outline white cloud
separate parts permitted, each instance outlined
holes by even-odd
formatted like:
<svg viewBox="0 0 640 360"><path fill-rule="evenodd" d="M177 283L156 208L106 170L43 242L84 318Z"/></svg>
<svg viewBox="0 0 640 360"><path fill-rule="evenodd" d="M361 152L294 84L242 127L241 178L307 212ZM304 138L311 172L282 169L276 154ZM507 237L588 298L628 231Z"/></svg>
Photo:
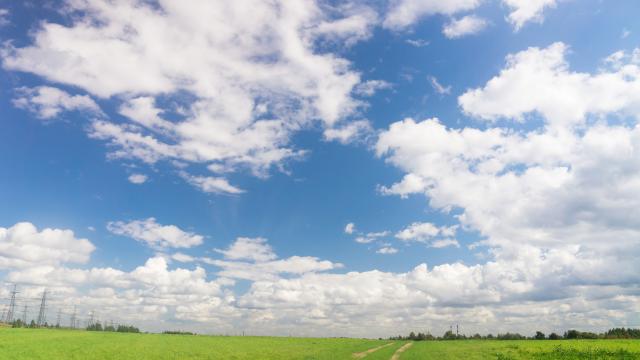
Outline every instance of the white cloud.
<svg viewBox="0 0 640 360"><path fill-rule="evenodd" d="M197 259L192 256L182 253L175 253L171 255L171 259L176 261L185 263L192 262L197 261L195 260Z"/></svg>
<svg viewBox="0 0 640 360"><path fill-rule="evenodd" d="M146 175L142 174L133 174L128 177L129 182L133 183L134 184L142 184L146 182L148 178Z"/></svg>
<svg viewBox="0 0 640 360"><path fill-rule="evenodd" d="M156 107L155 102L155 98L146 96L136 97L138 98L129 99L121 105L119 112L120 114L141 125L149 129L162 133L169 133L173 127L172 123L160 117L162 109Z"/></svg>
<svg viewBox="0 0 640 360"><path fill-rule="evenodd" d="M156 222L155 218L151 217L144 220L136 220L128 222L117 221L107 223L107 229L117 235L130 237L136 240L144 243L153 248L188 248L202 244L203 240L203 236L190 232L184 231L174 225L162 225Z"/></svg>
<svg viewBox="0 0 640 360"><path fill-rule="evenodd" d="M429 247L436 248L443 248L451 246L458 248L460 247L460 246L457 240L453 239L440 239L432 242L429 246Z"/></svg>
<svg viewBox="0 0 640 360"><path fill-rule="evenodd" d="M272 260L276 258L276 256L271 247L264 238L253 238L239 237L228 249L224 250L216 249L216 251L224 255L228 260L250 260L260 262Z"/></svg>
<svg viewBox="0 0 640 360"><path fill-rule="evenodd" d="M155 256L130 271L107 268L78 269L67 267L66 260L61 260L56 251L42 251L43 256L24 267L10 267L3 280L21 284L21 296L38 297L45 285L50 291L49 311L53 317L58 309L71 309L77 304L81 319L92 309L100 309L99 318L136 324L145 330L158 331L177 326L184 329L203 332L215 325L216 330L231 333L250 328L253 334L286 334L291 331L318 336L387 336L407 328L426 326L436 332L443 331L454 318L466 317L465 332L507 331L530 331L530 323L544 314L546 321L540 324L540 330L547 331L573 327L602 329L627 321L629 315L637 312L640 300L632 288L607 285L598 293L587 291L582 283L574 287L567 276L575 274L575 261L583 261L579 249L571 248L542 251L529 247L519 248L512 253L499 253L496 259L481 265L446 264L430 267L422 263L408 272L394 273L375 270L340 273L326 272L341 268L340 264L311 257L294 256L279 260L264 240L237 241L228 247L229 255L238 259L215 260L176 253L170 258L184 264L200 262L221 268L216 277L199 266L190 269L182 267L171 268L165 256ZM249 290L240 294L232 291L235 279L250 280ZM13 264L24 252L3 253ZM586 272L598 271L598 262L584 264ZM58 249L60 244L55 242L40 242L44 248ZM541 287L556 290L550 294L539 293ZM256 258L251 251L251 247L266 256ZM617 272L616 278L632 272Z"/></svg>
<svg viewBox="0 0 640 360"><path fill-rule="evenodd" d="M245 191L232 185L225 179L221 177L203 176L196 176L190 175L184 172L181 172L181 176L189 183L204 192L208 193L231 194L240 194Z"/></svg>
<svg viewBox="0 0 640 360"><path fill-rule="evenodd" d="M627 29L623 29L622 34L621 32L621 37L622 39L626 39L630 34L631 36L631 31Z"/></svg>
<svg viewBox="0 0 640 360"><path fill-rule="evenodd" d="M416 222L395 234L395 237L403 241L413 241L424 242L438 236L454 236L458 227L440 227L428 222Z"/></svg>
<svg viewBox="0 0 640 360"><path fill-rule="evenodd" d="M351 222L345 226L344 231L347 234L353 234L355 230L355 224Z"/></svg>
<svg viewBox="0 0 640 360"><path fill-rule="evenodd" d="M564 43L556 43L544 49L534 47L507 57L507 67L482 88L468 91L459 98L459 103L463 110L470 115L488 120L496 120L500 118L514 119L523 122L525 114L534 113L542 115L551 126L567 126L583 123L588 115L601 115L615 113L637 117L640 113L640 68L638 63L633 63L631 55L626 65L602 71L596 74L583 73L571 71L565 59L567 47Z"/></svg>
<svg viewBox="0 0 640 360"><path fill-rule="evenodd" d="M324 130L324 139L331 141L337 141L342 144L347 144L356 140L361 139L365 137L373 131L370 123L366 120L362 120L358 121L355 121L348 124L339 128L333 128Z"/></svg>
<svg viewBox="0 0 640 360"><path fill-rule="evenodd" d="M429 76L428 78L433 88L438 94L443 95L449 95L451 92L451 86L446 86L446 87L440 84L436 77L432 76Z"/></svg>
<svg viewBox="0 0 640 360"><path fill-rule="evenodd" d="M73 86L97 97L112 99L120 103L119 114L127 118L127 122L103 119L92 123L88 131L92 137L108 142L111 158L137 159L151 163L164 160L223 168L227 170L246 169L262 177L274 166L281 167L286 161L300 158L305 152L291 147L290 138L295 132L318 125L327 129L353 129L348 123L364 103L354 98L354 89L360 82L360 74L352 69L348 61L331 52L317 50L324 41L351 43L367 38L377 19L376 12L362 5L346 4L332 7L320 5L313 0L264 2L213 2L205 0L193 1L187 8L178 0L164 0L158 3L93 0L67 2L65 25L45 21L33 32L33 43L24 47L4 46L2 63L5 69L33 73L51 82ZM197 183L210 184L206 189L239 190L222 183L221 179L193 178ZM91 106L87 94L70 98L87 108ZM345 141L345 136L332 134L330 130L328 138Z"/></svg>
<svg viewBox="0 0 640 360"><path fill-rule="evenodd" d="M58 266L62 263L86 263L95 248L89 240L75 237L73 231L47 228L40 231L32 224L28 222L20 222L8 228L0 227L0 268L6 269L23 268L38 265Z"/></svg>
<svg viewBox="0 0 640 360"><path fill-rule="evenodd" d="M355 242L362 244L367 244L372 242L375 241L375 238L368 238L364 236L359 236L355 238Z"/></svg>
<svg viewBox="0 0 640 360"><path fill-rule="evenodd" d="M388 236L392 233L389 231L382 231L378 232L370 232L356 237L355 240L357 243L366 244L371 243L381 238L383 238Z"/></svg>
<svg viewBox="0 0 640 360"><path fill-rule="evenodd" d="M453 15L460 12L471 10L479 6L481 2L480 0L453 0L449 1L433 0L396 0L391 1L390 8L385 17L383 24L384 27L396 30L402 29L412 25L424 17L437 14L449 15Z"/></svg>
<svg viewBox="0 0 640 360"><path fill-rule="evenodd" d="M376 253L381 254L387 255L394 254L395 254L399 251L395 248L391 247L382 247L376 251Z"/></svg>
<svg viewBox="0 0 640 360"><path fill-rule="evenodd" d="M344 2L334 7L328 7L334 15L338 15L339 19L333 19L322 22L313 30L316 35L324 36L330 41L339 42L344 44L350 46L358 42L369 38L372 34L373 26L378 23L378 15L373 9L353 2Z"/></svg>
<svg viewBox="0 0 640 360"><path fill-rule="evenodd" d="M447 38L454 39L473 34L475 34L483 30L487 27L488 23L485 19L479 17L474 15L468 15L458 19L454 19L443 27L443 33Z"/></svg>
<svg viewBox="0 0 640 360"><path fill-rule="evenodd" d="M57 88L46 86L39 86L41 87L29 88L24 87L17 89L18 96L12 100L15 107L27 110L33 113L40 119L51 119L58 116L61 112L68 111L85 111L99 116L102 113L99 107L91 97L84 95L71 95Z"/></svg>
<svg viewBox="0 0 640 360"><path fill-rule="evenodd" d="M333 270L342 267L342 265L313 257L301 256L294 256L284 259L263 260L252 262L216 260L207 258L200 258L199 260L208 264L221 268L217 275L225 278L242 279L255 281L262 280L277 280L282 274L295 275Z"/></svg>
<svg viewBox="0 0 640 360"><path fill-rule="evenodd" d="M382 80L369 80L359 84L355 89L355 93L362 96L373 96L376 92L380 90L392 88L392 84L386 81Z"/></svg>
<svg viewBox="0 0 640 360"><path fill-rule="evenodd" d="M10 22L8 18L10 13L9 12L7 9L4 9L0 8L0 27L8 25Z"/></svg>
<svg viewBox="0 0 640 360"><path fill-rule="evenodd" d="M405 172L404 179L391 187L381 187L382 193L402 195L423 194L432 208L448 213L456 208L455 218L465 230L477 232L482 239L473 249L481 250L486 262L478 265L444 264L449 282L454 284L465 273L475 279L466 285L479 297L475 304L484 301L497 304L489 310L497 317L514 303L526 309L524 302L569 303L569 298L579 298L585 308L594 309L598 306L615 311L592 296L596 294L613 300L617 291L627 292L627 285L638 282L638 264L640 229L637 210L640 205L640 167L639 88L640 72L633 53L620 53L607 62L610 67L595 74L572 72L564 59L566 47L559 43L544 49L532 48L508 57L506 68L481 88L469 91L459 98L460 106L470 115L490 120L513 119L526 123L494 122L480 128L449 128L436 119L418 121L407 119L391 124L388 130L380 134L376 149L378 155ZM442 236L430 246L455 245L452 234L437 235L435 226L425 227L423 238ZM524 116L534 111L541 119ZM572 307L578 318L585 314ZM418 232L407 231L406 238ZM617 268L615 274L606 269Z"/></svg>
<svg viewBox="0 0 640 360"><path fill-rule="evenodd" d="M508 6L511 11L508 16L508 20L514 27L516 31L521 29L526 23L531 21L541 23L544 19L543 13L546 8L554 8L559 0L502 0L504 4Z"/></svg>
<svg viewBox="0 0 640 360"><path fill-rule="evenodd" d="M430 41L422 39L408 39L404 41L410 45L418 48L428 46L430 43Z"/></svg>

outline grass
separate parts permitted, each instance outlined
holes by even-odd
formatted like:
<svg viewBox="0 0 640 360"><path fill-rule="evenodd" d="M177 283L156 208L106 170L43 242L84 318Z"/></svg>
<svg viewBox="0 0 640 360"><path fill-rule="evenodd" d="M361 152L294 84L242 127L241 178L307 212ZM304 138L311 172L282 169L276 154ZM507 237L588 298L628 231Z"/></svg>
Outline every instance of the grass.
<svg viewBox="0 0 640 360"><path fill-rule="evenodd" d="M352 359L352 355L390 342L386 341L359 339L333 339L266 337L234 337L112 333L63 330L14 329L0 328L0 359L93 359L97 360L122 359L266 359ZM640 359L640 340L587 340L565 341L468 341L439 341L417 342L401 355L400 360L431 359L462 359L466 360L485 359L507 360L534 359ZM396 350L407 342L395 341L390 345L363 358L367 360L388 360Z"/></svg>
<svg viewBox="0 0 640 360"><path fill-rule="evenodd" d="M596 340L522 341L494 341L468 340L461 341L416 342L413 347L406 351L401 358L402 360L431 359L462 359L469 360L484 359L509 360L532 359L540 360L553 359L578 359L582 360L597 359L640 359L640 340Z"/></svg>
<svg viewBox="0 0 640 360"><path fill-rule="evenodd" d="M350 359L352 354L385 344L390 341L358 339L327 339L305 338L263 337L233 337L114 333L43 329L0 329L0 359L84 359L104 360L111 359L134 359L138 360L155 359L319 359ZM377 352L369 355L364 359L389 359L392 355L382 356ZM378 351L389 353L397 344Z"/></svg>

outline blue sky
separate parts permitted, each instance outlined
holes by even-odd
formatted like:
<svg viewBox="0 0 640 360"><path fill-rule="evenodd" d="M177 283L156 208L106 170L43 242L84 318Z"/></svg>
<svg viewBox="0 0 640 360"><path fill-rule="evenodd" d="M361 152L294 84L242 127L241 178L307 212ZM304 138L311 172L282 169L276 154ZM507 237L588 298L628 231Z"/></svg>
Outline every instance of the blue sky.
<svg viewBox="0 0 640 360"><path fill-rule="evenodd" d="M441 332L463 315L467 331L534 331L530 322L543 310L548 316L544 331L560 331L572 326L591 329L640 325L639 268L631 254L640 254L635 188L640 173L636 125L640 110L640 64L638 6L634 1L540 1L540 8L519 0L392 1L388 3L306 1L276 9L266 3L225 6L215 3L153 2L85 0L39 5L1 1L2 68L0 75L0 266L5 281L3 299L15 282L33 299L47 287L52 294L51 312L73 306L155 330L173 327L213 333L251 330L259 334L277 334L383 336L414 329ZM607 269L615 263L624 268L619 274L595 275L587 269ZM117 315L126 302L126 315Z"/></svg>

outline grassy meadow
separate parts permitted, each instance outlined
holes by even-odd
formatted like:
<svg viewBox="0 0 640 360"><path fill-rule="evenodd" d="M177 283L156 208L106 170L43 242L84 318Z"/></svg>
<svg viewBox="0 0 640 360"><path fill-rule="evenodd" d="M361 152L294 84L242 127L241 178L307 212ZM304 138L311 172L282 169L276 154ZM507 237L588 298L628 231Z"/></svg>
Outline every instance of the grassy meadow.
<svg viewBox="0 0 640 360"><path fill-rule="evenodd" d="M576 359L585 360L617 359L640 359L640 340L543 340L539 341L531 340L517 340L513 341L499 340L464 340L460 341L429 341L415 342L411 348L402 354L401 360L434 359L444 360L453 359L475 360L486 359L506 360L511 359L515 360L526 359Z"/></svg>
<svg viewBox="0 0 640 360"><path fill-rule="evenodd" d="M232 337L118 333L39 329L16 329L2 328L0 332L0 359L92 359L96 360L117 359L273 359L365 359L370 360L391 359L394 353L408 342L399 341L356 339L334 339L267 337ZM457 341L431 341L415 342L400 355L397 359L463 359L467 360L482 359L640 359L640 340L579 340L557 341L495 341L461 340ZM366 351L389 343L393 344L368 353Z"/></svg>

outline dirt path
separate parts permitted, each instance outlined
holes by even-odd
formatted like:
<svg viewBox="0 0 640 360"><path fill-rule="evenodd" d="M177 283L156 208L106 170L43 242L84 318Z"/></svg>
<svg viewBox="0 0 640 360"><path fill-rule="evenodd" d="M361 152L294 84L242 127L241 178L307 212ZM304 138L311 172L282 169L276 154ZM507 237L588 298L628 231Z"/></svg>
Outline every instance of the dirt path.
<svg viewBox="0 0 640 360"><path fill-rule="evenodd" d="M395 343L392 343L394 342L390 343L380 346L361 352L357 353L353 353L353 357L356 359L360 359L363 358L368 355L385 347L393 345Z"/></svg>
<svg viewBox="0 0 640 360"><path fill-rule="evenodd" d="M413 342L409 342L398 349L393 355L391 359L392 360L399 360L401 353L405 351L413 345Z"/></svg>

